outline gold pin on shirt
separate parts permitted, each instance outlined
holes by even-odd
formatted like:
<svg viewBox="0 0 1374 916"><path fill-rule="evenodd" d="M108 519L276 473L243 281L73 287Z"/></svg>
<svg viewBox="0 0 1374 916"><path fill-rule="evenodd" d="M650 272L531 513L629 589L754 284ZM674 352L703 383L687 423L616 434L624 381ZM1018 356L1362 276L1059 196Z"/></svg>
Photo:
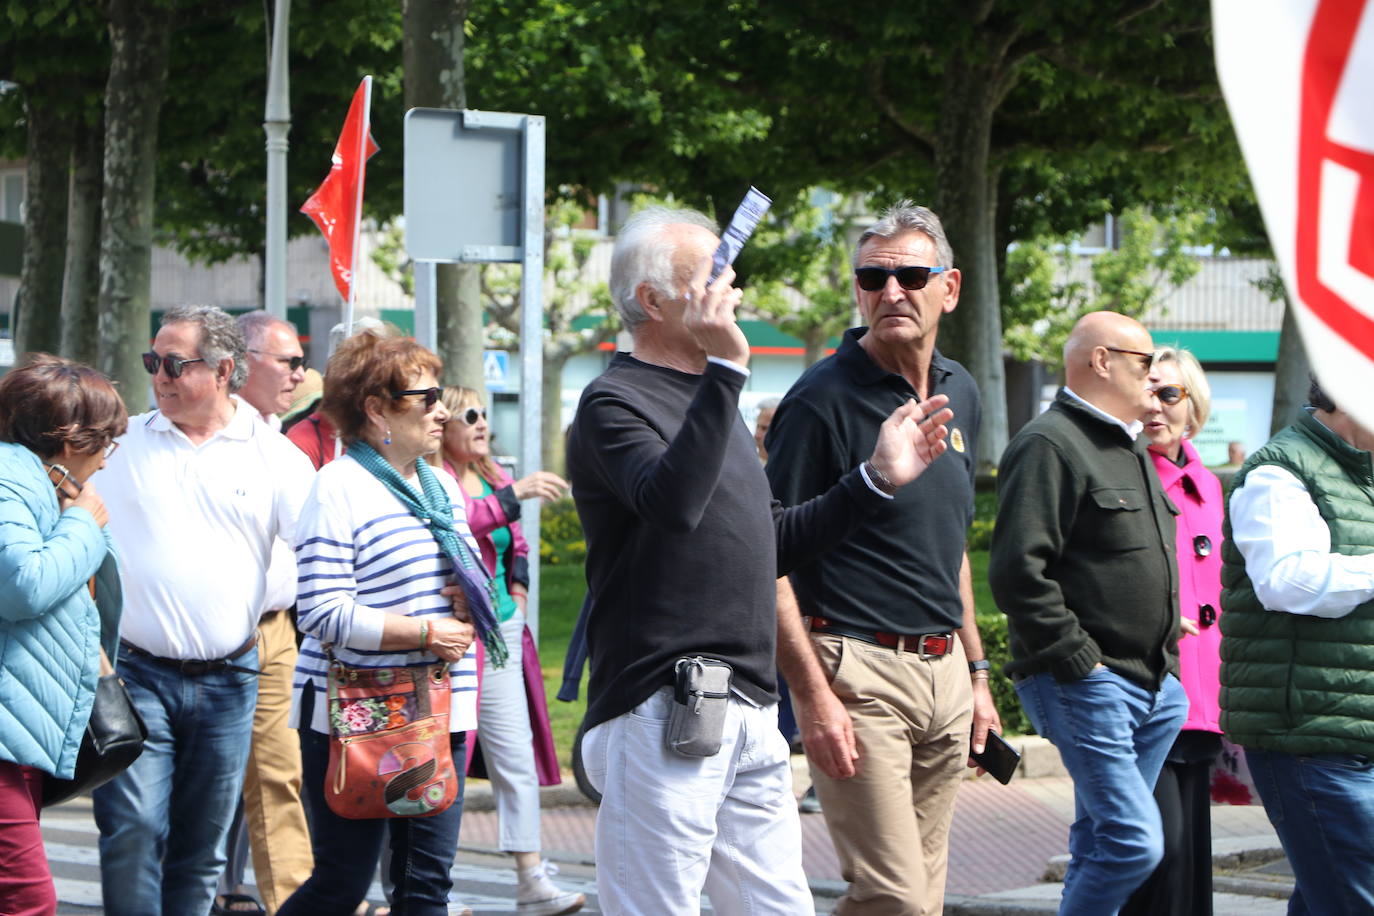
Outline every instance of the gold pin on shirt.
<svg viewBox="0 0 1374 916"><path fill-rule="evenodd" d="M955 428L951 431L950 438L950 444L955 451L962 453L966 450L962 432L959 428Z"/></svg>

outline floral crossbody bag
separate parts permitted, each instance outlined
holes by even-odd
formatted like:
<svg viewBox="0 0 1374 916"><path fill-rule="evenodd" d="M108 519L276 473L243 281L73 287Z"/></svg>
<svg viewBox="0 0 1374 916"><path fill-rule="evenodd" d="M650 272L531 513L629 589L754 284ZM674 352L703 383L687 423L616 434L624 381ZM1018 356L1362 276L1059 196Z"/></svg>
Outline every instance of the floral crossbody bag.
<svg viewBox="0 0 1374 916"><path fill-rule="evenodd" d="M451 687L447 661L416 667L356 668L337 660L330 651L328 675L328 717L331 737L324 792L329 808L341 817L357 819L436 816L456 800L459 784L451 752L449 722Z"/></svg>

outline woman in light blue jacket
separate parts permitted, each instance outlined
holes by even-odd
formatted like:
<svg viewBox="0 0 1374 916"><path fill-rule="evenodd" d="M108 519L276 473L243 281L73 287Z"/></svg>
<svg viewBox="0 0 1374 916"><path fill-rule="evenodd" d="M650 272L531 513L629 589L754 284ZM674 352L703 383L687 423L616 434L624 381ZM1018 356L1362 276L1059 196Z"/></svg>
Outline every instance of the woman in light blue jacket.
<svg viewBox="0 0 1374 916"><path fill-rule="evenodd" d="M114 661L121 597L115 558L105 528L106 509L88 478L101 467L127 425L126 409L109 381L93 369L43 353L0 379L0 912L14 916L46 916L55 912L56 898L38 824L44 774L70 779L91 708L103 650Z"/></svg>

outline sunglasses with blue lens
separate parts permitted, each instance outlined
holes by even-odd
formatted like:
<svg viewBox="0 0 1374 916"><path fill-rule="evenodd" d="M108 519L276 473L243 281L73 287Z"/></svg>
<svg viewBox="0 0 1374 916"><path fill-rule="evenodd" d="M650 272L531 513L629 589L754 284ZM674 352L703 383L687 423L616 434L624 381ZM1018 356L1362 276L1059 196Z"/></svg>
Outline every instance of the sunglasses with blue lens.
<svg viewBox="0 0 1374 916"><path fill-rule="evenodd" d="M892 269L873 266L855 268L854 274L861 289L868 291L878 291L884 288L889 277L895 276L899 285L906 290L915 291L925 287L931 275L944 272L946 267L904 266Z"/></svg>

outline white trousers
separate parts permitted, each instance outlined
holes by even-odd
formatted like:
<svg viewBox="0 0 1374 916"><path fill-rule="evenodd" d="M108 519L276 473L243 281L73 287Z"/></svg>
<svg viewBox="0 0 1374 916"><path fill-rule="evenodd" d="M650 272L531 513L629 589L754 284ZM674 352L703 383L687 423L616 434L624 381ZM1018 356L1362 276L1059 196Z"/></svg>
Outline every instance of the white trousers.
<svg viewBox="0 0 1374 916"><path fill-rule="evenodd" d="M727 916L794 916L814 913L814 904L802 866L801 831L792 785L788 746L778 730L776 705L761 709L737 698L730 699L721 751L709 758L687 758L665 749L664 733L673 698L666 687L629 712L587 731L581 749L589 780L604 794L596 824L597 881L601 909L609 916L698 916L703 888L717 913Z"/></svg>
<svg viewBox="0 0 1374 916"><path fill-rule="evenodd" d="M500 849L507 852L540 852L540 795L523 673L521 646L525 617L519 613L501 625L501 633L510 652L505 668L492 667L490 654L486 655L480 697L477 733L497 808Z"/></svg>

